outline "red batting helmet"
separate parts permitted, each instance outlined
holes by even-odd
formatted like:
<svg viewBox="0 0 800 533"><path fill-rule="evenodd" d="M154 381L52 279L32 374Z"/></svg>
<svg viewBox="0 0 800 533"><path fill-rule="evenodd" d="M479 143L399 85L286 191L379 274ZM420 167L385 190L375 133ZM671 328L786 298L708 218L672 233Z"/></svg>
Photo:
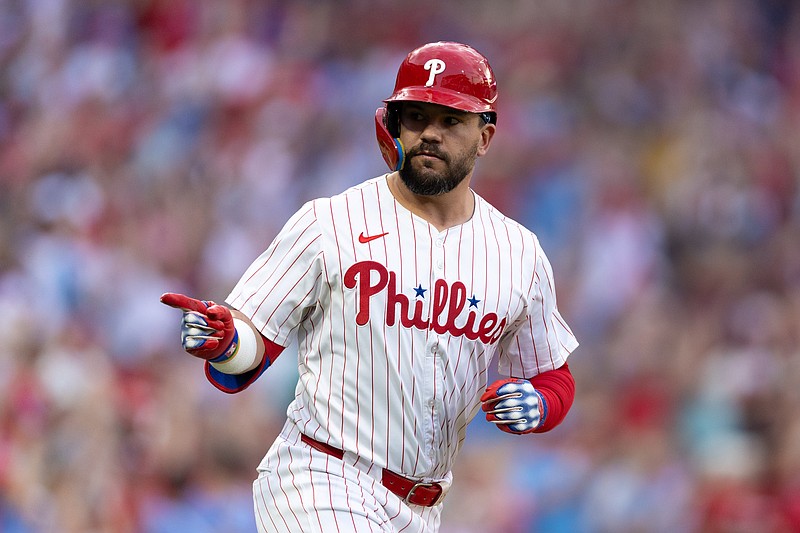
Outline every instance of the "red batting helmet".
<svg viewBox="0 0 800 533"><path fill-rule="evenodd" d="M399 137L399 120L391 104L395 102L412 101L437 104L468 112L482 114L487 121L494 123L496 119L496 106L497 92L495 78L487 59L469 45L453 42L437 42L424 45L410 52L399 68L393 94L384 101L386 105L376 113L376 132L383 156L390 168L395 171L402 167L403 159L402 146L392 139Z"/></svg>
<svg viewBox="0 0 800 533"><path fill-rule="evenodd" d="M437 42L424 45L409 54L399 68L393 94L384 102L405 101L416 101L438 104L473 113L495 112L495 102L497 97L496 80L487 59L470 46L453 42Z"/></svg>

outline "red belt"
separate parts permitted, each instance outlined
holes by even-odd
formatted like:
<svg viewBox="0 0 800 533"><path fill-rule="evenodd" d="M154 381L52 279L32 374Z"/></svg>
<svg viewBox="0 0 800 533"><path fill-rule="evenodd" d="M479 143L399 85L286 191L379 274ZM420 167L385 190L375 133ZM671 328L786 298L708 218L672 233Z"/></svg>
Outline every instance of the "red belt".
<svg viewBox="0 0 800 533"><path fill-rule="evenodd" d="M408 504L430 507L438 504L444 493L442 485L438 483L421 482L402 476L384 468L382 472L382 484ZM344 451L301 434L301 440L313 448L339 459L343 459Z"/></svg>

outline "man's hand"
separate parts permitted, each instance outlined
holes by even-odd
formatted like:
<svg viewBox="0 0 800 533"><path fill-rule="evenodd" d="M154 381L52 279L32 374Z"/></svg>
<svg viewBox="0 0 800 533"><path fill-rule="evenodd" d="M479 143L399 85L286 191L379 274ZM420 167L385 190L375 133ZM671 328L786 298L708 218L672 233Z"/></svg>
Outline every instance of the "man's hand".
<svg viewBox="0 0 800 533"><path fill-rule="evenodd" d="M160 301L168 306L181 309L183 313L181 325L181 342L185 350L193 356L210 361L227 358L235 348L237 335L231 312L227 307L208 301L201 301L178 293L166 293L161 296Z"/></svg>
<svg viewBox="0 0 800 533"><path fill-rule="evenodd" d="M486 419L495 424L503 431L514 434L523 434L532 432L540 426L546 413L546 405L543 398L527 379L510 378L497 381L490 386L481 397L482 409L486 414Z"/></svg>

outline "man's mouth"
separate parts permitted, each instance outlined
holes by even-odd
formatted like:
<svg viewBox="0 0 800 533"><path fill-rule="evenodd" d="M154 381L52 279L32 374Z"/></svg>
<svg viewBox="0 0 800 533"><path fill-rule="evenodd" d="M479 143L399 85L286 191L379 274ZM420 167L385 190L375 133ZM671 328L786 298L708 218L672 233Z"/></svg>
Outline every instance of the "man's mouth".
<svg viewBox="0 0 800 533"><path fill-rule="evenodd" d="M412 157L420 156L428 158L433 158L441 160L446 160L443 154L435 151L425 150L421 150L414 153Z"/></svg>

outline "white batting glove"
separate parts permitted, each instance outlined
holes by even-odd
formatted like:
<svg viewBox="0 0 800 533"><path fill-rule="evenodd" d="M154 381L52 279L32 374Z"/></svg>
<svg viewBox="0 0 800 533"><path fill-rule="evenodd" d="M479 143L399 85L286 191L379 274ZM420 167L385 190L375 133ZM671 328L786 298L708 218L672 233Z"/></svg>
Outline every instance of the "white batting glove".
<svg viewBox="0 0 800 533"><path fill-rule="evenodd" d="M513 434L526 434L534 431L543 423L547 412L546 403L541 395L528 380L517 378L510 378L497 381L488 387L481 397L482 409L486 414L486 419L495 424L503 431Z"/></svg>

